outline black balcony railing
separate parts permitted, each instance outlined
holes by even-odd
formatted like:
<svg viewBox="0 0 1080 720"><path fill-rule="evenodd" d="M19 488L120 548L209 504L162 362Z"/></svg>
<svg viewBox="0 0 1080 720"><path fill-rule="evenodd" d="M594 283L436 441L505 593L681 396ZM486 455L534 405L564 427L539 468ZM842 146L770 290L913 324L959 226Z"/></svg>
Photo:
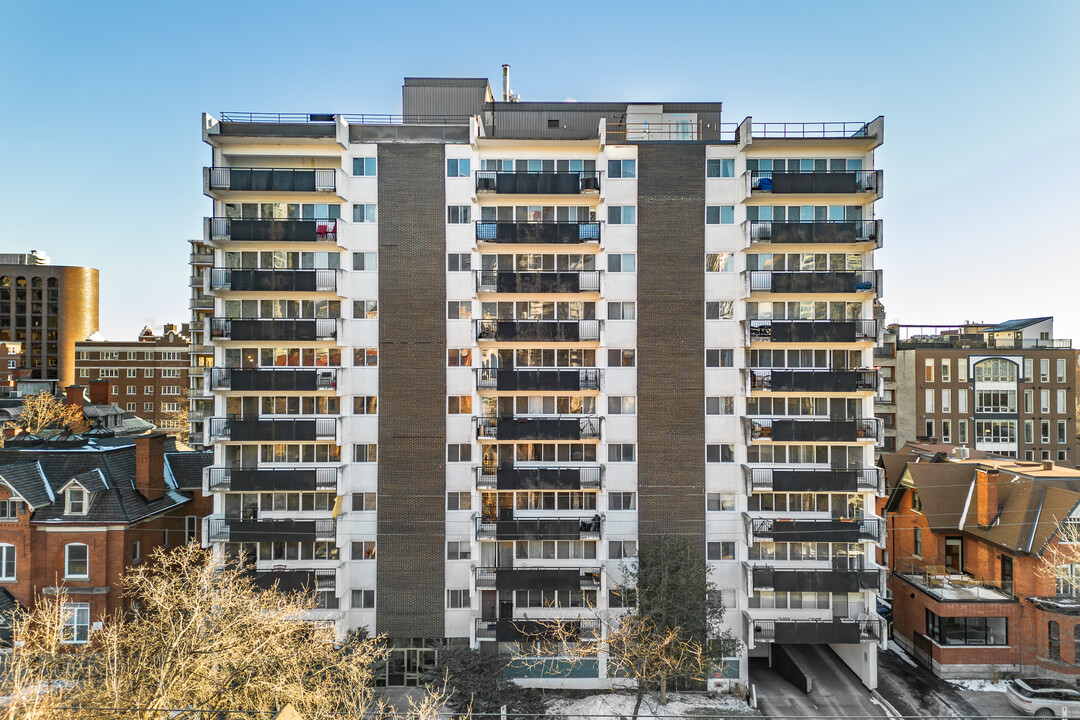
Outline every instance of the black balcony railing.
<svg viewBox="0 0 1080 720"><path fill-rule="evenodd" d="M475 630L477 640L494 640L500 642L513 642L525 640L557 640L576 639L587 640L599 638L599 623L594 619L579 619L537 620L510 618L475 618Z"/></svg>
<svg viewBox="0 0 1080 720"><path fill-rule="evenodd" d="M873 619L793 620L748 620L754 642L772 642L790 644L830 644L834 643L851 644L865 642L881 642L885 631L885 622L877 617Z"/></svg>
<svg viewBox="0 0 1080 720"><path fill-rule="evenodd" d="M786 541L797 542L849 542L872 541L880 544L884 539L885 526L883 520L879 518L845 519L841 518L796 520L792 519L754 518L747 516L748 544L752 544L760 538L780 542Z"/></svg>
<svg viewBox="0 0 1080 720"><path fill-rule="evenodd" d="M745 466L748 494L759 492L868 492L883 493L883 470L879 468L859 468L843 469L821 468L761 468Z"/></svg>
<svg viewBox="0 0 1080 720"><path fill-rule="evenodd" d="M212 390L253 391L307 391L334 390L337 386L337 368L307 369L281 368L212 368L210 372L210 386Z"/></svg>
<svg viewBox="0 0 1080 720"><path fill-rule="evenodd" d="M337 271L332 269L294 270L290 269L280 270L269 270L214 268L211 273L211 289L217 291L286 292L332 292L337 290Z"/></svg>
<svg viewBox="0 0 1080 720"><path fill-rule="evenodd" d="M480 242L530 244L567 244L598 243L600 239L600 223L595 221L571 222L525 222L503 221L478 221L476 225L476 240Z"/></svg>
<svg viewBox="0 0 1080 720"><path fill-rule="evenodd" d="M224 518L208 518L208 539L212 542L311 542L319 540L336 540L336 523L335 519L295 520L280 519L270 520L255 520Z"/></svg>
<svg viewBox="0 0 1080 720"><path fill-rule="evenodd" d="M599 567L584 568L512 567L499 568L491 567L476 567L475 571L476 589L521 590L566 590L599 589L601 571Z"/></svg>
<svg viewBox="0 0 1080 720"><path fill-rule="evenodd" d="M881 271L869 270L835 272L828 271L814 272L748 271L748 292L762 292L796 294L807 293L876 293L881 294Z"/></svg>
<svg viewBox="0 0 1080 720"><path fill-rule="evenodd" d="M506 272L491 270L481 270L476 273L477 291L483 293L594 293L599 291L599 271L549 272L526 271L518 272Z"/></svg>
<svg viewBox="0 0 1080 720"><path fill-rule="evenodd" d="M789 568L777 568L766 565L754 565L748 567L749 580L754 590L766 589L781 592L856 592L867 590L884 591L884 568L867 569Z"/></svg>
<svg viewBox="0 0 1080 720"><path fill-rule="evenodd" d="M477 341L484 342L492 341L525 342L569 342L598 341L600 336L600 320L571 320L557 321L535 320L477 320Z"/></svg>
<svg viewBox="0 0 1080 720"><path fill-rule="evenodd" d="M513 416L509 417L481 416L476 419L477 435L480 438L502 440L596 440L600 439L601 418L596 416Z"/></svg>
<svg viewBox="0 0 1080 720"><path fill-rule="evenodd" d="M860 170L858 171L823 172L788 172L754 171L750 173L750 188L752 192L770 192L774 194L850 194L873 193L880 195L882 188L882 172L878 170Z"/></svg>
<svg viewBox="0 0 1080 720"><path fill-rule="evenodd" d="M336 339L338 332L338 320L334 319L236 319L211 317L211 338L222 340L255 341L319 341Z"/></svg>
<svg viewBox="0 0 1080 720"><path fill-rule="evenodd" d="M342 467L297 468L266 469L246 468L210 467L208 471L208 486L211 491L256 492L291 491L297 492L332 491L338 488Z"/></svg>
<svg viewBox="0 0 1080 720"><path fill-rule="evenodd" d="M476 539L519 540L559 540L600 539L603 521L598 514L590 518L500 519L475 518Z"/></svg>
<svg viewBox="0 0 1080 720"><path fill-rule="evenodd" d="M564 194L580 194L600 191L600 172L595 170L577 171L477 171L476 176L476 191L504 194L539 194L543 195Z"/></svg>
<svg viewBox="0 0 1080 720"><path fill-rule="evenodd" d="M210 239L241 242L335 242L337 238L338 219L246 219L215 217L210 219Z"/></svg>
<svg viewBox="0 0 1080 720"><path fill-rule="evenodd" d="M878 320L865 320L836 321L828 320L749 320L749 341L754 342L780 342L803 343L877 341L880 325Z"/></svg>
<svg viewBox="0 0 1080 720"><path fill-rule="evenodd" d="M490 389L500 391L564 391L597 390L600 386L600 370L596 368L564 369L478 368L476 372L477 389Z"/></svg>
<svg viewBox="0 0 1080 720"><path fill-rule="evenodd" d="M749 242L754 243L793 244L846 244L875 242L879 248L882 243L882 220L830 221L822 220L813 222L789 222L753 221L748 223Z"/></svg>
<svg viewBox="0 0 1080 720"><path fill-rule="evenodd" d="M876 418L839 419L819 418L772 418L752 417L746 419L747 441L768 440L779 442L856 442L862 440L878 440L881 433L880 421Z"/></svg>
<svg viewBox="0 0 1080 720"><path fill-rule="evenodd" d="M256 587L267 590L276 587L278 591L287 593L325 591L336 591L336 570L330 569L318 570L261 570L248 573Z"/></svg>
<svg viewBox="0 0 1080 720"><path fill-rule="evenodd" d="M602 466L585 467L524 468L481 466L477 468L477 488L482 489L515 490L549 489L554 490L593 490L600 488L602 476Z"/></svg>
<svg viewBox="0 0 1080 720"><path fill-rule="evenodd" d="M332 192L336 190L336 171L332 169L290 169L268 168L212 167L208 170L210 189L217 189L242 192Z"/></svg>
<svg viewBox="0 0 1080 720"><path fill-rule="evenodd" d="M208 427L210 440L229 440L235 442L254 442L258 441L277 442L299 442L335 439L337 432L337 419L332 417L309 419L281 419L229 417L210 418Z"/></svg>
<svg viewBox="0 0 1080 720"><path fill-rule="evenodd" d="M843 392L876 391L878 386L878 374L876 370L836 370L818 369L798 370L776 369L749 369L750 390L754 391L785 392Z"/></svg>

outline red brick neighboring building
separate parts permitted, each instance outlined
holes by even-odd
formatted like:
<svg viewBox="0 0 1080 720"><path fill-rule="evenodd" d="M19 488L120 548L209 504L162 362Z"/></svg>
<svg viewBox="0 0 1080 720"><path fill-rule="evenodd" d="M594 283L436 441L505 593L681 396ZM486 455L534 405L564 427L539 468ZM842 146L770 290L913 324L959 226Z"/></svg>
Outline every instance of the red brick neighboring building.
<svg viewBox="0 0 1080 720"><path fill-rule="evenodd" d="M101 438L90 440L74 436L50 441L14 439L0 454L0 587L24 606L31 606L36 597L63 589L69 597L70 642L83 642L93 622L122 607L121 576L128 567L145 559L154 548L199 540L199 517L209 513L208 500L201 495L202 467L211 463L210 453L176 453L174 440L162 432L133 438Z"/></svg>
<svg viewBox="0 0 1080 720"><path fill-rule="evenodd" d="M0 345L0 395L8 395L14 391L16 379L25 373L29 372L25 367L25 357L21 343L3 342Z"/></svg>
<svg viewBox="0 0 1080 720"><path fill-rule="evenodd" d="M928 456L925 449L906 447L903 454L883 454L882 460L891 490L884 509L888 526L887 561L891 574L888 582L893 604L893 639L933 672L945 677L988 677L1001 671L1080 677L1080 603L1073 586L1046 573L1048 548L1062 543L1062 527L1080 520L1080 471L1048 463L1020 462L1009 458L965 457L938 452Z"/></svg>
<svg viewBox="0 0 1080 720"><path fill-rule="evenodd" d="M189 338L180 332L175 325L165 325L161 335L155 335L149 327L144 328L135 342L84 341L75 343L77 382L83 384L100 379L109 381L108 402L115 402L123 411L132 413L160 428L167 429L179 422L176 413L187 409L187 398L189 359Z"/></svg>

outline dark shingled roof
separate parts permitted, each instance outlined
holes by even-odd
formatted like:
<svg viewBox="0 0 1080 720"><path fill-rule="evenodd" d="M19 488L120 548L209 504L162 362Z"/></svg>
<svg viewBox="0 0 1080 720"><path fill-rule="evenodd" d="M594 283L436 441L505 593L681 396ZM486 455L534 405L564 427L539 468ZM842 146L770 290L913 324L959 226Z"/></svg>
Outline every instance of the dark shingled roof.
<svg viewBox="0 0 1080 720"><path fill-rule="evenodd" d="M970 521L964 529L970 534L1011 551L1039 554L1053 538L1059 526L1080 504L1080 490L1063 486L1067 483L1048 483L1001 472L997 480L999 516L990 527L981 527Z"/></svg>
<svg viewBox="0 0 1080 720"><path fill-rule="evenodd" d="M50 504L53 500L53 496L50 492L50 488L40 466L37 462L21 463L0 466L0 478L33 509Z"/></svg>
<svg viewBox="0 0 1080 720"><path fill-rule="evenodd" d="M103 474L99 469L95 469L74 476L72 479L89 492L93 493L109 488L108 484Z"/></svg>
<svg viewBox="0 0 1080 720"><path fill-rule="evenodd" d="M977 468L969 464L947 463L908 462L899 485L888 499L887 510L895 511L906 488L913 488L919 495L923 513L931 531L959 530Z"/></svg>
<svg viewBox="0 0 1080 720"><path fill-rule="evenodd" d="M201 490L202 486L203 469L213 463L213 452L176 452L164 454L166 461L179 489L196 489Z"/></svg>
<svg viewBox="0 0 1080 720"><path fill-rule="evenodd" d="M895 488L901 477L905 464L914 460L918 457L911 453L886 453L882 452L880 456L880 465L885 471L886 488L890 491Z"/></svg>

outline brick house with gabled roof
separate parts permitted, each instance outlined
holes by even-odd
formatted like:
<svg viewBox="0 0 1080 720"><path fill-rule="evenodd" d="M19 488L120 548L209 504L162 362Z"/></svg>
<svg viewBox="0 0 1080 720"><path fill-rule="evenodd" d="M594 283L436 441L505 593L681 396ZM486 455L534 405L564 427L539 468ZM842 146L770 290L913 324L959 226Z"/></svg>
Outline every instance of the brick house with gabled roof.
<svg viewBox="0 0 1080 720"><path fill-rule="evenodd" d="M0 589L8 591L16 602L29 607L38 595L66 591L70 608L70 642L84 642L94 621L122 608L121 577L125 569L147 557L152 548L197 540L200 513L206 513L202 492L192 492L196 473L201 479L201 467L210 464L210 453L176 453L174 439L162 432L131 438L72 438L65 442L20 443L0 451Z"/></svg>
<svg viewBox="0 0 1080 720"><path fill-rule="evenodd" d="M996 672L1016 672L1068 676L1080 676L1080 599L1073 596L1072 586L1047 575L1044 565L1048 547L1063 542L1062 525L1080 520L1080 471L1048 463L1018 462L1011 458L969 457L938 450L929 456L925 448L907 448L908 452L881 456L890 490L883 508L888 524L887 558L890 571L889 586L893 603L893 637L898 644L939 675L947 677L988 677Z"/></svg>

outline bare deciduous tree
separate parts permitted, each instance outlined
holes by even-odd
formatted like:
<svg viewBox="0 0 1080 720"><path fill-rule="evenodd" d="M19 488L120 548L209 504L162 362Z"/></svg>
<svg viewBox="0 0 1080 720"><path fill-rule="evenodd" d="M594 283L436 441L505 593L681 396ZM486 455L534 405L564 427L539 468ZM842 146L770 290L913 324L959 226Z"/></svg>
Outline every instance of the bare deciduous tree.
<svg viewBox="0 0 1080 720"><path fill-rule="evenodd" d="M12 429L18 432L24 431L34 435L40 435L47 429L61 429L76 433L85 431L90 427L80 406L67 404L64 400L44 391L38 394L26 397L18 417L4 425L4 429ZM0 443L4 434L0 431Z"/></svg>
<svg viewBox="0 0 1080 720"><path fill-rule="evenodd" d="M1066 521L1058 523L1058 531L1042 551L1039 561L1034 568L1037 576L1055 580L1060 588L1066 591L1062 594L1080 596L1080 527L1075 523Z"/></svg>
<svg viewBox="0 0 1080 720"><path fill-rule="evenodd" d="M356 636L336 643L333 624L311 622L306 614L313 608L313 595L259 590L245 572L214 561L210 553L190 544L182 548L156 550L148 563L134 567L124 579L125 597L131 612L106 617L100 629L91 631L86 644L70 644L74 630L64 594L39 597L33 609L15 619L15 646L0 693L12 699L3 711L9 719L51 720L74 717L73 708L143 708L123 715L144 720L163 720L171 715L163 709L202 710L200 717L228 716L223 711L279 709L290 702L306 720L377 713L387 717L434 718L444 699L439 693L429 693L423 702L400 715L382 706L374 694L372 665L386 657L382 640Z"/></svg>

